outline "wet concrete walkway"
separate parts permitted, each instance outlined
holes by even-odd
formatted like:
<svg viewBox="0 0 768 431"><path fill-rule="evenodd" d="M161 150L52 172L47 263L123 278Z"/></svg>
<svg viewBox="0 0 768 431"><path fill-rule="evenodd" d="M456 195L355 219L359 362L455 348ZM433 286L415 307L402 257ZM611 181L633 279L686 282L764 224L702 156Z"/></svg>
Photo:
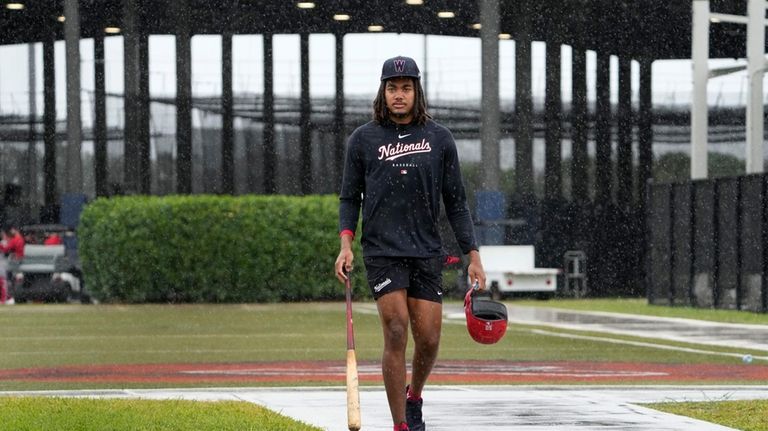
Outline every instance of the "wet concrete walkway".
<svg viewBox="0 0 768 431"><path fill-rule="evenodd" d="M440 386L429 388L425 394L424 417L429 431L481 430L486 431L604 431L611 430L634 431L723 431L731 428L653 410L639 405L652 402L768 399L768 388L752 387L726 387L708 386L677 388L671 387L636 387L502 386ZM227 388L223 389L164 389L77 391L7 392L0 395L30 395L141 398L148 399L237 400L252 402L328 431L346 431L346 396L343 388ZM392 425L383 388L364 387L361 392L362 429L366 431L391 431Z"/></svg>
<svg viewBox="0 0 768 431"><path fill-rule="evenodd" d="M712 322L679 318L669 318L602 312L583 312L541 307L526 307L507 304L511 323L544 324L554 327L662 339L681 342L757 350L768 352L768 325L736 324Z"/></svg>

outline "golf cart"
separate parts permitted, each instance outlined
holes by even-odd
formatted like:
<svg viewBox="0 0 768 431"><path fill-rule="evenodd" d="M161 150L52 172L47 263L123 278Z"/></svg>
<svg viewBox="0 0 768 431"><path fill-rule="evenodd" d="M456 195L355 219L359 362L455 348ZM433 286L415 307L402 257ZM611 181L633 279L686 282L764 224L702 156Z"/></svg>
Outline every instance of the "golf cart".
<svg viewBox="0 0 768 431"><path fill-rule="evenodd" d="M74 231L69 226L50 224L24 226L20 230L26 241L23 260L9 262L9 267L12 277L9 281L11 294L16 303L31 301L56 302L75 302L90 303L90 297L84 290L77 252L77 245ZM48 241L52 236L58 236L58 240Z"/></svg>

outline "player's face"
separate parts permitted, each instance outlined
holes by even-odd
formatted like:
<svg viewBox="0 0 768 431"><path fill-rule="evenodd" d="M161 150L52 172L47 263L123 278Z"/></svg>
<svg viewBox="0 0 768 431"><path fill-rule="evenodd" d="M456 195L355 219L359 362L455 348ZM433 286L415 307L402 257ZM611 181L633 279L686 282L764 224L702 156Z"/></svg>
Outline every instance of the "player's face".
<svg viewBox="0 0 768 431"><path fill-rule="evenodd" d="M387 107L389 111L389 117L394 123L406 124L411 122L413 118L413 110L415 98L415 90L414 83L412 78L403 77L390 79L386 82L385 89L385 98Z"/></svg>

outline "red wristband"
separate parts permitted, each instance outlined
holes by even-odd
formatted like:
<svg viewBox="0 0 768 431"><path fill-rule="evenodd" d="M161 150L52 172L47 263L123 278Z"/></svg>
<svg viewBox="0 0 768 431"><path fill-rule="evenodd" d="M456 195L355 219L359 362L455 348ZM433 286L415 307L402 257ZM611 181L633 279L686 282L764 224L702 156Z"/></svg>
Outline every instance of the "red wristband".
<svg viewBox="0 0 768 431"><path fill-rule="evenodd" d="M348 229L345 229L341 231L339 235L341 237L345 235L349 235L350 236L354 239L355 234L354 233L352 230Z"/></svg>

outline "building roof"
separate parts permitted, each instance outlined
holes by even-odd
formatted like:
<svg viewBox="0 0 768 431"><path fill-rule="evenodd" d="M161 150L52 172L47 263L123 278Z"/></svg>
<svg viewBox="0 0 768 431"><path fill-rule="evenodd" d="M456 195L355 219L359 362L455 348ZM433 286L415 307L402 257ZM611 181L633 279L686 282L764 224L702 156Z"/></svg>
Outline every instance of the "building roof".
<svg viewBox="0 0 768 431"><path fill-rule="evenodd" d="M296 0L188 0L193 34L220 34L226 32L238 34L289 33L367 33L370 25L380 25L383 32L468 36L478 36L479 9L476 2L465 0L424 0L422 5L410 5L404 0L313 0L315 8L301 9ZM655 59L690 58L691 44L691 0L499 0L501 12L500 31L515 39L523 38L527 32L533 41L554 41L632 58L649 57ZM142 5L143 26L149 34L174 34L177 18L172 5L181 0L80 0L81 36L88 39L108 27L120 27L126 1ZM41 41L53 30L57 39L63 39L63 22L64 0L17 0L24 6L22 10L0 9L0 45ZM745 26L736 24L712 24L710 36L710 58L745 57ZM746 15L746 0L709 0L712 12ZM453 11L454 18L438 17L440 11ZM333 19L336 14L349 14L349 20L340 21Z"/></svg>

